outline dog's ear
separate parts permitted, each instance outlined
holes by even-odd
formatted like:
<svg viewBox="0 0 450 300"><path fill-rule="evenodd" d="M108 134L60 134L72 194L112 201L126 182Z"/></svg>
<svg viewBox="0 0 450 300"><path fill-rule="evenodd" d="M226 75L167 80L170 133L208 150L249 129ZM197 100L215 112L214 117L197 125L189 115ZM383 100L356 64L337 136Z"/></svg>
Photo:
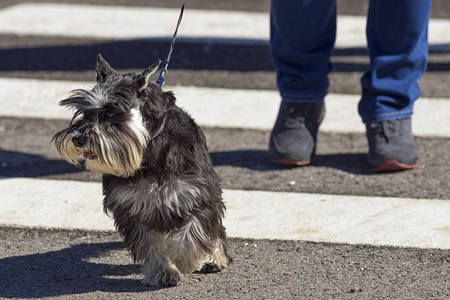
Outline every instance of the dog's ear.
<svg viewBox="0 0 450 300"><path fill-rule="evenodd" d="M138 90L141 91L147 88L149 80L151 75L156 72L156 71L159 67L161 63L161 60L159 60L153 64L141 73L138 77Z"/></svg>
<svg viewBox="0 0 450 300"><path fill-rule="evenodd" d="M96 79L98 83L105 82L106 77L116 71L109 65L109 64L102 56L100 53L97 56L96 65L96 69L95 67L96 73Z"/></svg>

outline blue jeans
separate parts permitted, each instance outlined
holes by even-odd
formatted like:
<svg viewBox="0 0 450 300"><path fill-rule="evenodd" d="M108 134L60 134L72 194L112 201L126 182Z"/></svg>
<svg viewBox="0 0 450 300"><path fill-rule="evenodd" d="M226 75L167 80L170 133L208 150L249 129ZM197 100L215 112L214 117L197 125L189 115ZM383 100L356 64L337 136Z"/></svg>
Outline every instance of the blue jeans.
<svg viewBox="0 0 450 300"><path fill-rule="evenodd" d="M371 0L367 20L366 34L371 66L371 71L365 73L361 79L362 95L358 109L364 123L369 123L392 119L410 117L413 113L414 101L421 95L418 81L426 70L428 51L427 37L431 0ZM328 92L329 83L328 74L332 69L330 57L334 47L336 32L336 0L272 0L271 17L271 55L277 71L277 82L281 97L284 101L307 102L322 100Z"/></svg>

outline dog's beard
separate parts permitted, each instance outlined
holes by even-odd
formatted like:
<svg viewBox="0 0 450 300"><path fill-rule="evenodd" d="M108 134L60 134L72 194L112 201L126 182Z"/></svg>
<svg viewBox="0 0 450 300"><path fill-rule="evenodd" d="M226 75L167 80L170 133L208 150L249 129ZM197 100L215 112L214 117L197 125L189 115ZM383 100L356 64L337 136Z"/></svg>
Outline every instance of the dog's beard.
<svg viewBox="0 0 450 300"><path fill-rule="evenodd" d="M108 174L123 177L128 177L134 174L141 165L143 160L143 153L150 136L143 123L141 113L136 109L131 109L132 116L131 120L112 129L107 129L95 122L92 127L85 129L84 135L87 137L86 145L82 147L77 147L73 144L72 139L76 129L66 129L57 133L54 138L57 149L63 158L76 166L80 166L80 159L85 157L85 168L95 173Z"/></svg>

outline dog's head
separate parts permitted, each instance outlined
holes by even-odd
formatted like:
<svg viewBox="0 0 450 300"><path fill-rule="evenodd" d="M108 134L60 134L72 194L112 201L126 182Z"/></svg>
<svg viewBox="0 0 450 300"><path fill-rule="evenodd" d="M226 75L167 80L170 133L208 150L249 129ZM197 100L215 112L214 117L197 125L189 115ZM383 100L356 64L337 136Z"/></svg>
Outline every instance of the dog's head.
<svg viewBox="0 0 450 300"><path fill-rule="evenodd" d="M56 133L53 138L58 151L67 161L75 165L79 165L79 159L85 158L85 168L94 172L125 177L132 175L141 166L143 159L143 154L153 133L164 125L165 119L164 115L167 108L167 101L175 103L173 94L163 92L160 87L153 83L149 83L150 76L159 68L160 60L142 72L119 74L98 54L96 67L97 85L91 90L80 89L72 91L70 97L61 101L60 105L70 108L74 111L74 115L68 127Z"/></svg>

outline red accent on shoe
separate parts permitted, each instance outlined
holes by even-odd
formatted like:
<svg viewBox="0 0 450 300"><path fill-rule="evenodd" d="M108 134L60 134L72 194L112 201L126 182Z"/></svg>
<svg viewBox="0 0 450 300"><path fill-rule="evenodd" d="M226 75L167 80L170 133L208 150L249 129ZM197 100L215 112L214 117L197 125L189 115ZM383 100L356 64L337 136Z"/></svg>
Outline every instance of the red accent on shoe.
<svg viewBox="0 0 450 300"><path fill-rule="evenodd" d="M408 165L400 163L393 159L389 159L385 161L379 166L379 167L374 170L377 172L391 172L407 170L415 168L419 166L418 164L410 165Z"/></svg>
<svg viewBox="0 0 450 300"><path fill-rule="evenodd" d="M285 165L294 166L303 166L308 165L312 162L310 160L306 161L297 161L293 159L288 158L284 158L279 161L277 161L277 163Z"/></svg>

